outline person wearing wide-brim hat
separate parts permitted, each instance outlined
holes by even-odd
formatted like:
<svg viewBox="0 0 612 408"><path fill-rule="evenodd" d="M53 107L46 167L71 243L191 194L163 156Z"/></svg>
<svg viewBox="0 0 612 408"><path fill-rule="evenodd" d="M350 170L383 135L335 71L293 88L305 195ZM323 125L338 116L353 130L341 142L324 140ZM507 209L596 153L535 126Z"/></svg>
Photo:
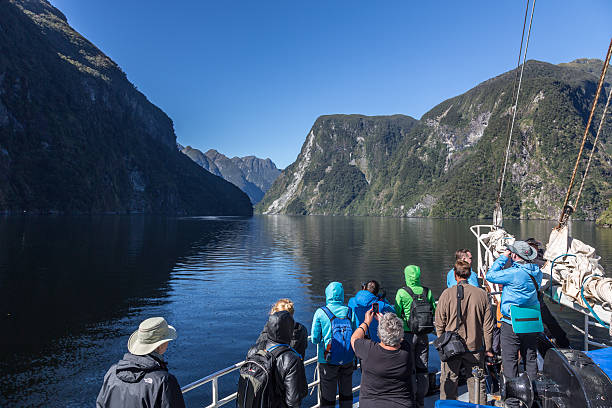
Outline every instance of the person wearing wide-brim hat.
<svg viewBox="0 0 612 408"><path fill-rule="evenodd" d="M525 241L516 241L512 244L506 246L506 251L497 258L486 274L486 279L490 282L503 285L501 301L501 341L503 372L506 377L513 378L518 376L518 351L520 350L526 364L526 370L530 378L535 378L537 371L537 333L515 333L511 317L511 306L526 307L534 307L539 306L538 293L542 280L542 273L540 269L533 261L537 256L537 251ZM504 266L510 258L512 265L504 270Z"/></svg>
<svg viewBox="0 0 612 408"><path fill-rule="evenodd" d="M127 346L129 352L125 354L122 360L112 366L105 375L103 385L96 401L96 406L100 408L123 407L149 407L164 408L185 407L183 397L177 379L168 372L167 365L162 356L168 348L169 342L177 338L177 333L174 327L170 326L163 317L155 317L144 320L137 329L129 338Z"/></svg>

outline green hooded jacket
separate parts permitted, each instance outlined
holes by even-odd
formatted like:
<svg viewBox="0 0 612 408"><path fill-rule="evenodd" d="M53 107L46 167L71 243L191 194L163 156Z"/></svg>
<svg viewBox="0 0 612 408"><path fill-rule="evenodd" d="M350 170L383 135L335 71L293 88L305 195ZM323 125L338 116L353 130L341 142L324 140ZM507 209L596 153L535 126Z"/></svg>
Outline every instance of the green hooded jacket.
<svg viewBox="0 0 612 408"><path fill-rule="evenodd" d="M407 323L409 319L411 306L413 300L409 293L401 287L397 292L395 300L395 310L397 315L403 320L404 330L405 332L410 330ZM423 288L420 281L421 272L419 267L415 265L410 265L405 267L404 272L406 284L414 293L416 295L423 294ZM431 304L435 313L435 307L436 307L434 298L431 289L426 297Z"/></svg>

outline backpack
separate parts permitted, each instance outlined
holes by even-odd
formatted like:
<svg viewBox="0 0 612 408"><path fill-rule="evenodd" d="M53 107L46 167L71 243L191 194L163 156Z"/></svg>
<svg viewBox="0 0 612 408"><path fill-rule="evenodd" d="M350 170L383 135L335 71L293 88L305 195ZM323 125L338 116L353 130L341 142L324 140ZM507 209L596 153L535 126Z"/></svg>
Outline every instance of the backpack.
<svg viewBox="0 0 612 408"><path fill-rule="evenodd" d="M427 300L427 295L429 291L428 287L423 286L423 292L419 295L415 295L410 287L406 286L402 288L411 296L413 300L410 307L410 315L407 324L411 332L415 334L427 334L434 331L433 318L433 309L431 303Z"/></svg>
<svg viewBox="0 0 612 408"><path fill-rule="evenodd" d="M245 362L240 368L240 376L238 384L237 399L237 407L242 408L262 408L270 406L270 401L275 390L276 376L276 359L283 353L291 349L289 345L281 344L273 346L269 349L259 350L254 354L247 358Z"/></svg>
<svg viewBox="0 0 612 408"><path fill-rule="evenodd" d="M353 332L351 319L352 317L352 311L349 307L345 318L340 318L334 315L328 307L325 306L321 308L330 320L331 328L331 340L326 346L324 354L325 359L328 363L336 365L342 365L354 361L354 353L351 346L351 339Z"/></svg>

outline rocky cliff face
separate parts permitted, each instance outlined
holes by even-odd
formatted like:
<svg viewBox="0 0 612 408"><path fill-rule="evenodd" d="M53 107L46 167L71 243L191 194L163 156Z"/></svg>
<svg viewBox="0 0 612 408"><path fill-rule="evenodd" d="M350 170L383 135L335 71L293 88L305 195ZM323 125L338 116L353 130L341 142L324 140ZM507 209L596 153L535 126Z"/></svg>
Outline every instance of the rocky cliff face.
<svg viewBox="0 0 612 408"><path fill-rule="evenodd" d="M0 2L0 172L0 211L69 212L139 212L249 215L252 210L248 198L237 188L201 169L177 151L172 121L131 84L118 66L92 44L70 27L64 15L45 0L11 0Z"/></svg>
<svg viewBox="0 0 612 408"><path fill-rule="evenodd" d="M486 81L464 94L443 102L424 115L419 121L404 116L378 117L335 115L318 118L308 135L297 160L282 173L257 208L261 213L386 215L397 216L490 217L494 206L507 138L508 121L512 111L512 92L515 70ZM557 66L539 61L527 61L511 147L507 180L502 202L505 216L528 218L556 218L559 213L593 99L602 62L597 60L580 60ZM595 219L606 205L612 193L612 119L608 117L575 218ZM598 124L606 97L600 100L594 123ZM595 125L590 140L596 131Z"/></svg>
<svg viewBox="0 0 612 408"><path fill-rule="evenodd" d="M249 196L250 200L254 204L258 203L281 172L270 159L261 159L254 156L238 157L229 158L213 149L209 150L205 153L188 146L180 149L181 151L199 165L214 174L225 179L238 187Z"/></svg>

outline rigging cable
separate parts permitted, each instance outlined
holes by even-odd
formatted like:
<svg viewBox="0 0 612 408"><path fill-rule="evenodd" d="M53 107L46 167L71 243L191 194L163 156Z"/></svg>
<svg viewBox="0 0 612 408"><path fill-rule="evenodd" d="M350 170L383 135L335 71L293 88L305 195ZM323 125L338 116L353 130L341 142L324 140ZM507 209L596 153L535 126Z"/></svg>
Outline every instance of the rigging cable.
<svg viewBox="0 0 612 408"><path fill-rule="evenodd" d="M610 90L605 107L604 108L598 129L590 154L586 168L581 183L574 206L577 208L578 204L590 167L591 163L599 137L607 112L608 107L612 96L612 87L611 85Z"/></svg>
<svg viewBox="0 0 612 408"><path fill-rule="evenodd" d="M606 74L610 62L610 58L612 54L612 39L611 39L607 54L600 77L596 93L585 130L581 145L568 188L560 217L558 226L555 228L559 229L564 226L574 209L573 207L568 204L578 167L592 120Z"/></svg>
<svg viewBox="0 0 612 408"><path fill-rule="evenodd" d="M519 78L518 88L516 94L516 98L513 110L513 114L511 122L503 168L500 183L499 191L496 203L496 208L501 208L501 199L509 155L509 151L511 143L513 129L517 112L518 102L522 81L523 74L526 61L527 50L528 48L536 0L533 0L527 39L524 52L523 61ZM524 34L527 12L528 10L529 0L527 0L527 6L523 29L523 36L524 38ZM520 64L521 56L519 51L519 66ZM523 38L521 39L521 48L522 49ZM514 95L514 89L513 91L513 97Z"/></svg>

